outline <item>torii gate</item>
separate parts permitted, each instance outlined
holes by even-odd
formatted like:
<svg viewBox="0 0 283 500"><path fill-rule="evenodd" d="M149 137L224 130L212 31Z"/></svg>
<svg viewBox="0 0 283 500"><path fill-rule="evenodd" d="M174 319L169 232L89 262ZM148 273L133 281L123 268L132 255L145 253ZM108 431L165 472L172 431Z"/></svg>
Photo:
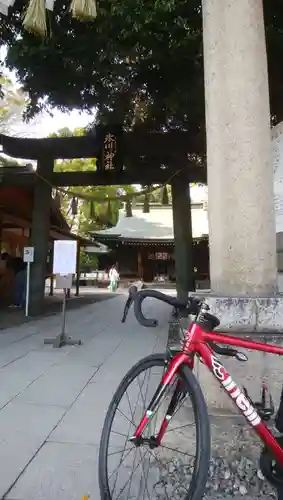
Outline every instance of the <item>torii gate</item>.
<svg viewBox="0 0 283 500"><path fill-rule="evenodd" d="M239 302L244 295L247 304L246 297L273 297L277 289L275 220L273 202L273 179L271 159L271 137L267 61L263 9L263 0L202 0L206 111L207 159L210 237L210 267L212 292L227 304L227 297L235 297ZM12 4L14 0L1 0L0 9L5 5ZM48 0L47 8L52 8L53 1ZM76 0L73 0L71 8L75 8ZM97 11L93 7L92 12L94 17Z"/></svg>

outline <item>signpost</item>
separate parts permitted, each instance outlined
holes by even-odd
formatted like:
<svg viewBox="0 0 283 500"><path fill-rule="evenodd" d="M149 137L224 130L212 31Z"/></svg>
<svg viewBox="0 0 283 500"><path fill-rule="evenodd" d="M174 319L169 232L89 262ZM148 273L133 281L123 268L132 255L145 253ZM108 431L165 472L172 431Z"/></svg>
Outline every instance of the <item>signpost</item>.
<svg viewBox="0 0 283 500"><path fill-rule="evenodd" d="M29 309L29 305L30 285L30 266L34 261L34 247L24 247L23 258L24 262L27 263L27 267L26 286L26 291L25 312L25 316L28 317Z"/></svg>
<svg viewBox="0 0 283 500"><path fill-rule="evenodd" d="M59 348L66 345L82 345L82 340L74 340L66 335L66 313L67 291L72 285L72 278L76 271L76 265L77 243L74 241L58 240L54 242L54 249L53 272L56 276L56 288L63 289L62 319L61 324L61 332L54 338L48 338L44 340L44 344L52 344L54 348Z"/></svg>

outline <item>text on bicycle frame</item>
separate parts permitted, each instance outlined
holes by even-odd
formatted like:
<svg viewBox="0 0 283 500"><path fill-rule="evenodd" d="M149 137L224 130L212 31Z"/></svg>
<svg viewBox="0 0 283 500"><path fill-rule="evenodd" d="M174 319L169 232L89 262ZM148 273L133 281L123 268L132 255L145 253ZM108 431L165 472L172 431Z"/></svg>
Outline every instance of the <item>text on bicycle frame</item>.
<svg viewBox="0 0 283 500"><path fill-rule="evenodd" d="M212 369L215 376L221 383L226 391L235 402L238 407L250 423L252 426L256 426L262 421L256 410L236 384L220 362L215 356L211 355L211 359Z"/></svg>

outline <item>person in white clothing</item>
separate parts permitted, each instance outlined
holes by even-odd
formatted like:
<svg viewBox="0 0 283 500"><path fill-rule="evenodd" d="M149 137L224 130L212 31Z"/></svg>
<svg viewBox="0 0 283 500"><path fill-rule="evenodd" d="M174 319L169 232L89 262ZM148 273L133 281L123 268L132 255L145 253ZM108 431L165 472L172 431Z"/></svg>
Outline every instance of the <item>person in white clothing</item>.
<svg viewBox="0 0 283 500"><path fill-rule="evenodd" d="M109 277L110 283L108 287L112 292L115 292L117 289L119 277L119 274L117 270L115 265L113 265L110 270L109 273Z"/></svg>

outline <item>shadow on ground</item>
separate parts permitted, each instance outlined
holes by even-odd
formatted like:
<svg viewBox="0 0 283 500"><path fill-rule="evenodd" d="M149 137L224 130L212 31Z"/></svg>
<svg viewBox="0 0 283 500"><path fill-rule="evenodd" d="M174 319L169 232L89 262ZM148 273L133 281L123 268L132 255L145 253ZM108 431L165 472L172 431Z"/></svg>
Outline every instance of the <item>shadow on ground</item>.
<svg viewBox="0 0 283 500"><path fill-rule="evenodd" d="M51 297L46 295L45 299L44 306L42 313L38 316L28 317L25 316L24 311L11 308L0 308L0 331L9 328L13 327L32 321L36 319L50 316L60 313L62 309L62 303L63 295L57 294ZM67 311L77 309L87 305L111 299L118 295L107 291L103 292L88 293L87 294L81 293L79 297L72 295L67 301Z"/></svg>

